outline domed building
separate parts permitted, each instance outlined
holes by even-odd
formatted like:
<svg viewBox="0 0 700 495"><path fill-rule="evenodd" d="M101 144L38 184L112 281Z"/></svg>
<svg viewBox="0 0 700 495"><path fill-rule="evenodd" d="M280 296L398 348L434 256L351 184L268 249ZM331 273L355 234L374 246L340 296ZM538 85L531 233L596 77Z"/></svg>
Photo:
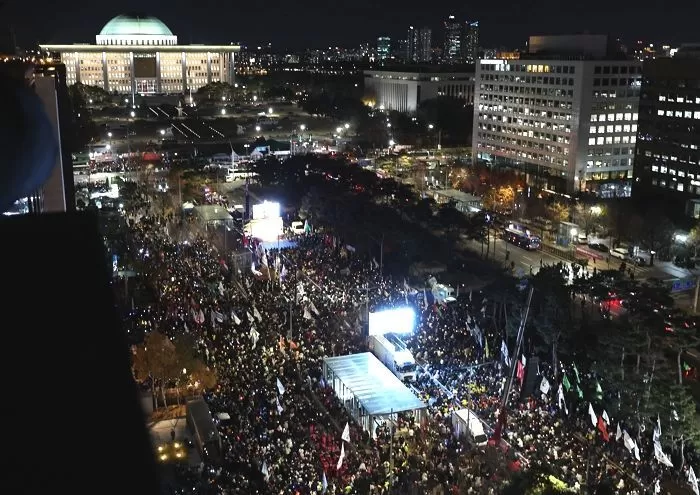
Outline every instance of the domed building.
<svg viewBox="0 0 700 495"><path fill-rule="evenodd" d="M177 37L159 18L138 14L116 16L108 21L97 36L95 44L49 45L40 45L42 49L59 55L61 60L66 66L66 80L69 85L79 82L84 84L103 87L107 91L132 95L163 94L183 93L196 90L210 82L233 82L235 78L234 65L234 54L240 47L233 45L178 45Z"/></svg>

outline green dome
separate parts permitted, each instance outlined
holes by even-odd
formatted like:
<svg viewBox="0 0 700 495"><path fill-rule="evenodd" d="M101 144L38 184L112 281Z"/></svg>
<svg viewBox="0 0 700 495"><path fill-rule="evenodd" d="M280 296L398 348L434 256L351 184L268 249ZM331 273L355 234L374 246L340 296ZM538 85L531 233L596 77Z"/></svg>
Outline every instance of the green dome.
<svg viewBox="0 0 700 495"><path fill-rule="evenodd" d="M162 36L173 36L172 31L160 20L152 16L138 15L119 15L110 20L103 28L100 33L101 36L120 36L139 35Z"/></svg>

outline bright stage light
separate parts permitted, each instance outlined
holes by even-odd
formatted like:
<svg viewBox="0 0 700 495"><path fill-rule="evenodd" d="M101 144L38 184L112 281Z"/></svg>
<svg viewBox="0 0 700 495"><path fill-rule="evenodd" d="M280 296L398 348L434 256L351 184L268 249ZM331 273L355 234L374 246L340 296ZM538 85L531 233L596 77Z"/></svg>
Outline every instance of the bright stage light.
<svg viewBox="0 0 700 495"><path fill-rule="evenodd" d="M389 332L403 334L409 334L413 332L415 328L416 318L414 310L410 307L399 307L401 308L392 309L376 312L369 312L369 335L383 335Z"/></svg>
<svg viewBox="0 0 700 495"><path fill-rule="evenodd" d="M254 220L269 219L279 218L281 215L281 209L279 203L275 202L264 201L262 204L253 205L252 211Z"/></svg>
<svg viewBox="0 0 700 495"><path fill-rule="evenodd" d="M253 220L246 225L244 229L245 234L257 239L267 242L275 241L279 239L283 232L283 222L280 216L276 218L269 218Z"/></svg>

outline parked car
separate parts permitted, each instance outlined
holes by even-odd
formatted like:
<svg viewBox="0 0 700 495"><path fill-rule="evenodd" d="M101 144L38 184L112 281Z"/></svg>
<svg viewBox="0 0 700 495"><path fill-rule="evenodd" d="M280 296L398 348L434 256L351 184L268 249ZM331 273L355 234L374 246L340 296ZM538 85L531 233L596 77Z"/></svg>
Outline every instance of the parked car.
<svg viewBox="0 0 700 495"><path fill-rule="evenodd" d="M615 258L617 258L624 261L628 258L628 253L627 249L623 248L616 248L610 251L610 255Z"/></svg>
<svg viewBox="0 0 700 495"><path fill-rule="evenodd" d="M609 253L610 251L608 247L604 244L600 243L589 243L588 246L592 249L601 252L605 253Z"/></svg>

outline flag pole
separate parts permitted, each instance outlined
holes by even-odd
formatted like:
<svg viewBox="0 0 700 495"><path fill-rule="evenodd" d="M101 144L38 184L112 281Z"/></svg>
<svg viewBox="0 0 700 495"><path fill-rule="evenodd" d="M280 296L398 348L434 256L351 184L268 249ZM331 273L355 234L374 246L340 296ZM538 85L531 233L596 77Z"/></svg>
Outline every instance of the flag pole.
<svg viewBox="0 0 700 495"><path fill-rule="evenodd" d="M516 373L516 361L520 352L524 335L525 328L528 317L534 291L534 287L531 287L528 295L527 302L524 314L521 320L517 335L516 344L511 361L511 370L510 377L501 402L501 411L507 406L508 399Z"/></svg>

